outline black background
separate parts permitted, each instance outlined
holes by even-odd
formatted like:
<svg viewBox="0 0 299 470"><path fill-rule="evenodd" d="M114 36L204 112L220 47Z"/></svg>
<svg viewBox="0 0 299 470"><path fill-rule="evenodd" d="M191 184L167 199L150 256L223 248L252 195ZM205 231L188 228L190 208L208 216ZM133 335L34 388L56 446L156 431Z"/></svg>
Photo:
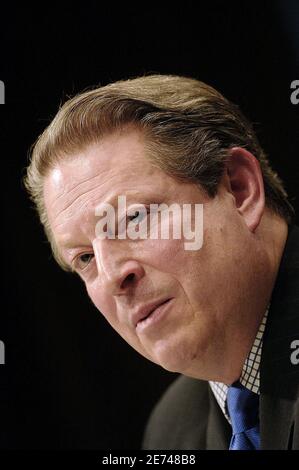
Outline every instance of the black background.
<svg viewBox="0 0 299 470"><path fill-rule="evenodd" d="M236 2L219 1L163 4L146 2L135 5L109 6L105 2L59 3L1 7L1 51L0 78L6 85L6 104L0 106L1 126L1 180L2 288L0 326L0 339L6 343L6 365L0 365L0 448L27 449L80 449L139 448L145 420L153 405L166 387L176 376L139 357L111 328L87 298L84 287L77 278L63 272L55 264L36 216L21 184L30 146L55 114L59 106L66 98L88 87L151 72L179 74L195 77L212 85L237 104L254 123L261 142L284 183L298 214L298 192L298 116L299 107L290 103L291 82L299 78L299 16L298 1L290 1Z"/></svg>

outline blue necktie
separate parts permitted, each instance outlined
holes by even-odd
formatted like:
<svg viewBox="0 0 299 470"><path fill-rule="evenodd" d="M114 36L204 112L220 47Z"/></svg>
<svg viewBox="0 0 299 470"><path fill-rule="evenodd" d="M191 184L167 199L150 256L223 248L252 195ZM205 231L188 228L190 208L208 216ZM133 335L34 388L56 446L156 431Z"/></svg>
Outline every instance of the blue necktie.
<svg viewBox="0 0 299 470"><path fill-rule="evenodd" d="M236 382L229 387L227 397L227 406L231 421L233 434L231 440L229 450L258 450L260 446L259 419L259 396L251 391L247 389L238 382Z"/></svg>

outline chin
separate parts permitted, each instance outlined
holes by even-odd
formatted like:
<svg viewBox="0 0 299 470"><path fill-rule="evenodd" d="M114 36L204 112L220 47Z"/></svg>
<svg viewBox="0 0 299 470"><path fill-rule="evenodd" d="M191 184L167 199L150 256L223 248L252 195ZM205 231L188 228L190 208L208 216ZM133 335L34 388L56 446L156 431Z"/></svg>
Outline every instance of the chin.
<svg viewBox="0 0 299 470"><path fill-rule="evenodd" d="M169 340L161 340L156 343L151 355L154 362L162 367L166 370L172 372L185 374L183 373L188 370L193 367L192 366L197 357L197 352L192 345L181 342L178 344L174 341L171 345Z"/></svg>

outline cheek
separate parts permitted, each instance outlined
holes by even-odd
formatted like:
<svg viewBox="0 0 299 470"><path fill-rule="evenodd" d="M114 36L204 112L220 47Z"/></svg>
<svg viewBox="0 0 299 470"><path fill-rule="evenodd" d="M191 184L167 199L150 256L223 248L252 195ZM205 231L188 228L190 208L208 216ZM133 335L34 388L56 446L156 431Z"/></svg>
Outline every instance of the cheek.
<svg viewBox="0 0 299 470"><path fill-rule="evenodd" d="M155 274L159 273L160 279L167 280L166 285L177 286L175 291L178 296L183 298L185 302L194 300L194 296L198 295L199 286L206 284L208 275L205 268L205 263L203 258L203 248L194 251L185 249L184 244L184 240L175 239L169 240L147 240L143 246L142 255L143 262L151 268ZM210 259L208 255L204 256L208 260L207 267L213 271L209 264Z"/></svg>
<svg viewBox="0 0 299 470"><path fill-rule="evenodd" d="M114 299L110 297L101 295L98 288L89 286L87 289L88 294L93 303L99 311L105 318L114 330L133 348L140 354L149 360L155 362L151 355L145 349L140 342L136 334L126 325L119 322L117 318L117 314L116 305Z"/></svg>
<svg viewBox="0 0 299 470"><path fill-rule="evenodd" d="M160 239L156 240L152 240L148 239L145 243L142 248L142 257L144 262L158 271L162 273L166 273L173 274L179 271L181 267L180 261L184 259L185 252L183 244L183 240L177 239L164 240Z"/></svg>
<svg viewBox="0 0 299 470"><path fill-rule="evenodd" d="M212 305L218 298L222 296L222 289L226 284L227 275L235 262L231 258L232 249L221 228L213 228L204 230L203 243L200 249L194 250L189 250L185 249L184 240L162 240L152 241L149 247L149 253L152 252L151 265L159 271L170 275L181 287L184 294L194 308Z"/></svg>
<svg viewBox="0 0 299 470"><path fill-rule="evenodd" d="M193 251L191 250L186 250L184 245L185 241L178 239L173 239L169 240L164 240L148 241L149 245L147 248L148 253L145 255L149 265L150 265L157 271L161 273L167 274L172 278L176 280L179 284L183 285L191 281L194 275L202 273L203 269L203 266L200 267L201 251L202 249Z"/></svg>
<svg viewBox="0 0 299 470"><path fill-rule="evenodd" d="M125 321L120 321L117 311L117 305L115 300L113 296L105 294L99 287L97 282L96 285L86 286L88 294L94 305L105 318L115 331L120 334L123 338L129 342L128 338L130 337L130 343L133 338L133 333Z"/></svg>
<svg viewBox="0 0 299 470"><path fill-rule="evenodd" d="M104 295L96 282L97 285L93 284L86 284L86 289L89 296L95 306L100 312L115 329L116 325L117 319L116 312L116 305L114 300L112 296Z"/></svg>

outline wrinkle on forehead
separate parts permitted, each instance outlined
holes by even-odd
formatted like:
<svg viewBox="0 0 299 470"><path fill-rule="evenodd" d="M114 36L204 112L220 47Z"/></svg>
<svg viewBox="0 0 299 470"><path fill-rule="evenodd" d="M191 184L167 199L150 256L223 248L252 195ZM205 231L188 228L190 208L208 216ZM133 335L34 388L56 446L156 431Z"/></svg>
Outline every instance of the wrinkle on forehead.
<svg viewBox="0 0 299 470"><path fill-rule="evenodd" d="M93 201L97 204L104 202L112 194L116 192L119 194L138 185L138 177L147 175L149 177L157 170L150 165L145 168L143 155L139 155L144 148L133 147L131 156L128 149L108 148L106 152L99 146L88 148L86 154L80 154L69 160L60 162L56 168L50 172L45 181L44 188L45 202L49 217L50 222L54 222L58 218L62 217L69 218L87 204L86 198ZM126 155L130 158L118 158L117 150ZM95 200L98 195L102 200Z"/></svg>
<svg viewBox="0 0 299 470"><path fill-rule="evenodd" d="M112 175L104 181L102 175L96 175L88 180L78 183L69 190L65 189L63 194L61 194L56 199L52 200L48 206L48 211L53 214L50 220L54 223L58 218L62 217L66 219L72 218L74 214L80 212L83 207L90 206L95 207L98 203L100 189L109 181L113 186L113 181L117 175Z"/></svg>
<svg viewBox="0 0 299 470"><path fill-rule="evenodd" d="M144 147L139 133L131 135L118 136L118 138L112 137L101 143L93 144L80 153L66 160L61 160L45 179L44 186L44 197L47 212L52 231L58 229L62 235L63 230L69 231L68 222L72 227L76 220L81 223L90 222L90 216L95 217L95 207L116 194L123 194L130 189L144 186L144 178L146 174L149 178L155 169L145 163ZM142 183L139 181L142 176Z"/></svg>

